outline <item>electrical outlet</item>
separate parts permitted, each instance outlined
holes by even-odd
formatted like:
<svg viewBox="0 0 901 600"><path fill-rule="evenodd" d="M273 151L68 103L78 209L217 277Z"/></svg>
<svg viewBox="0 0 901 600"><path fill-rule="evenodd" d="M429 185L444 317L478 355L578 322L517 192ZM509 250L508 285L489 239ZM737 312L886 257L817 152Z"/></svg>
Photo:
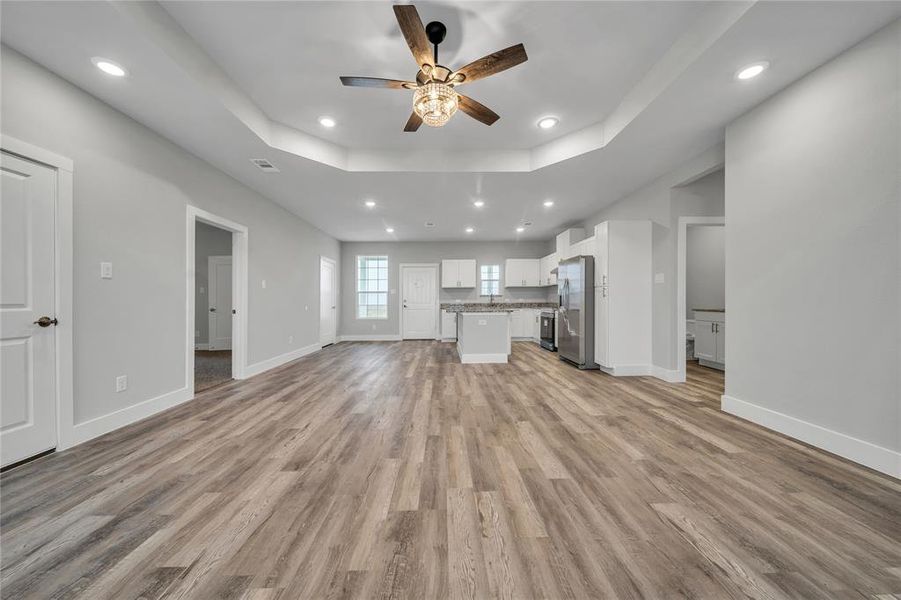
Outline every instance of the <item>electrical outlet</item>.
<svg viewBox="0 0 901 600"><path fill-rule="evenodd" d="M116 392L124 392L127 388L127 375L122 375L117 377L116 378Z"/></svg>
<svg viewBox="0 0 901 600"><path fill-rule="evenodd" d="M267 287L267 282L264 278L261 282L261 285L262 289L266 289Z"/></svg>
<svg viewBox="0 0 901 600"><path fill-rule="evenodd" d="M655 284L660 284L664 283L665 279L664 273L656 273L654 279Z"/></svg>
<svg viewBox="0 0 901 600"><path fill-rule="evenodd" d="M100 275L102 279L112 279L113 275L113 267L111 262L100 262L100 271L101 271Z"/></svg>
<svg viewBox="0 0 901 600"><path fill-rule="evenodd" d="M304 308L305 311L308 311L309 310L309 306L307 305L305 305Z"/></svg>
<svg viewBox="0 0 901 600"><path fill-rule="evenodd" d="M376 328L377 328L375 324L372 324L372 330L376 330Z"/></svg>
<svg viewBox="0 0 901 600"><path fill-rule="evenodd" d="M294 337L295 336L292 335L288 336L288 342L289 344L293 344L294 342Z"/></svg>

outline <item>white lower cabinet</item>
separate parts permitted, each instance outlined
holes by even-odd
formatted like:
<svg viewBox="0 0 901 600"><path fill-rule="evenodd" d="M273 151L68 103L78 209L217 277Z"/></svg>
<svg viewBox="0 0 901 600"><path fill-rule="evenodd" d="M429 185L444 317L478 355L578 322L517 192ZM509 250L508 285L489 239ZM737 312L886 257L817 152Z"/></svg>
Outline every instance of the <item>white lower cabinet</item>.
<svg viewBox="0 0 901 600"><path fill-rule="evenodd" d="M453 311L442 310L441 319L441 338L444 340L455 340L457 336L457 332L456 328L457 324L457 312Z"/></svg>
<svg viewBox="0 0 901 600"><path fill-rule="evenodd" d="M724 369L725 365L725 313L709 311L695 311L695 342L694 353L700 364L719 369Z"/></svg>

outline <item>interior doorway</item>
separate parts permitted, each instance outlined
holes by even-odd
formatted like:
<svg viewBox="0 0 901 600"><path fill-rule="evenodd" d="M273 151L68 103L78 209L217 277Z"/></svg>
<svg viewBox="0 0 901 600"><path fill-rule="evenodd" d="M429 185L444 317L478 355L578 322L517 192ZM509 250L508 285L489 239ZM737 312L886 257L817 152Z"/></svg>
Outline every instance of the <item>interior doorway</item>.
<svg viewBox="0 0 901 600"><path fill-rule="evenodd" d="M247 358L246 348L247 264L247 227L188 205L187 234L187 312L186 387L196 393L244 376Z"/></svg>
<svg viewBox="0 0 901 600"><path fill-rule="evenodd" d="M232 379L232 373L233 285L233 263L232 256L233 232L198 220L195 225L195 324L194 391L198 392L219 385Z"/></svg>
<svg viewBox="0 0 901 600"><path fill-rule="evenodd" d="M332 259L322 256L320 260L320 346L324 347L336 342L337 330L337 271L336 262Z"/></svg>
<svg viewBox="0 0 901 600"><path fill-rule="evenodd" d="M725 243L724 217L682 217L679 223L678 255L679 283L677 294L677 347L678 364L682 372L682 380L717 387L722 387L726 365Z"/></svg>

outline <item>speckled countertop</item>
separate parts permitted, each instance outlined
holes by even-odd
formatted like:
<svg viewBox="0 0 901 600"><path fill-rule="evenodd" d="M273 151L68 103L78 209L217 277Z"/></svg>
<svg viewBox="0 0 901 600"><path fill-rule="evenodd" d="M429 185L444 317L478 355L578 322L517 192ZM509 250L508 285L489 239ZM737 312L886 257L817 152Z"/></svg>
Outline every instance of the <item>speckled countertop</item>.
<svg viewBox="0 0 901 600"><path fill-rule="evenodd" d="M484 303L464 303L440 303L440 309L452 312L496 312L509 311L519 309L534 309L551 308L556 309L558 305L552 302L506 302Z"/></svg>
<svg viewBox="0 0 901 600"><path fill-rule="evenodd" d="M725 308L693 308L692 310L695 312L725 312Z"/></svg>

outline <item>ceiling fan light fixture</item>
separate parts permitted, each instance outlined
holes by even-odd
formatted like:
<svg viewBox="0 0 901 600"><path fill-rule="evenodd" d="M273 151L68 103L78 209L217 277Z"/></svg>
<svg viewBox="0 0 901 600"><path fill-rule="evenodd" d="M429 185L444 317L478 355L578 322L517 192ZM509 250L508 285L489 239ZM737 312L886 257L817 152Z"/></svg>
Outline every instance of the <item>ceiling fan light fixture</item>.
<svg viewBox="0 0 901 600"><path fill-rule="evenodd" d="M432 81L417 88L414 93L413 104L413 110L422 120L425 124L434 127L444 126L456 112L458 107L458 95L450 85Z"/></svg>

